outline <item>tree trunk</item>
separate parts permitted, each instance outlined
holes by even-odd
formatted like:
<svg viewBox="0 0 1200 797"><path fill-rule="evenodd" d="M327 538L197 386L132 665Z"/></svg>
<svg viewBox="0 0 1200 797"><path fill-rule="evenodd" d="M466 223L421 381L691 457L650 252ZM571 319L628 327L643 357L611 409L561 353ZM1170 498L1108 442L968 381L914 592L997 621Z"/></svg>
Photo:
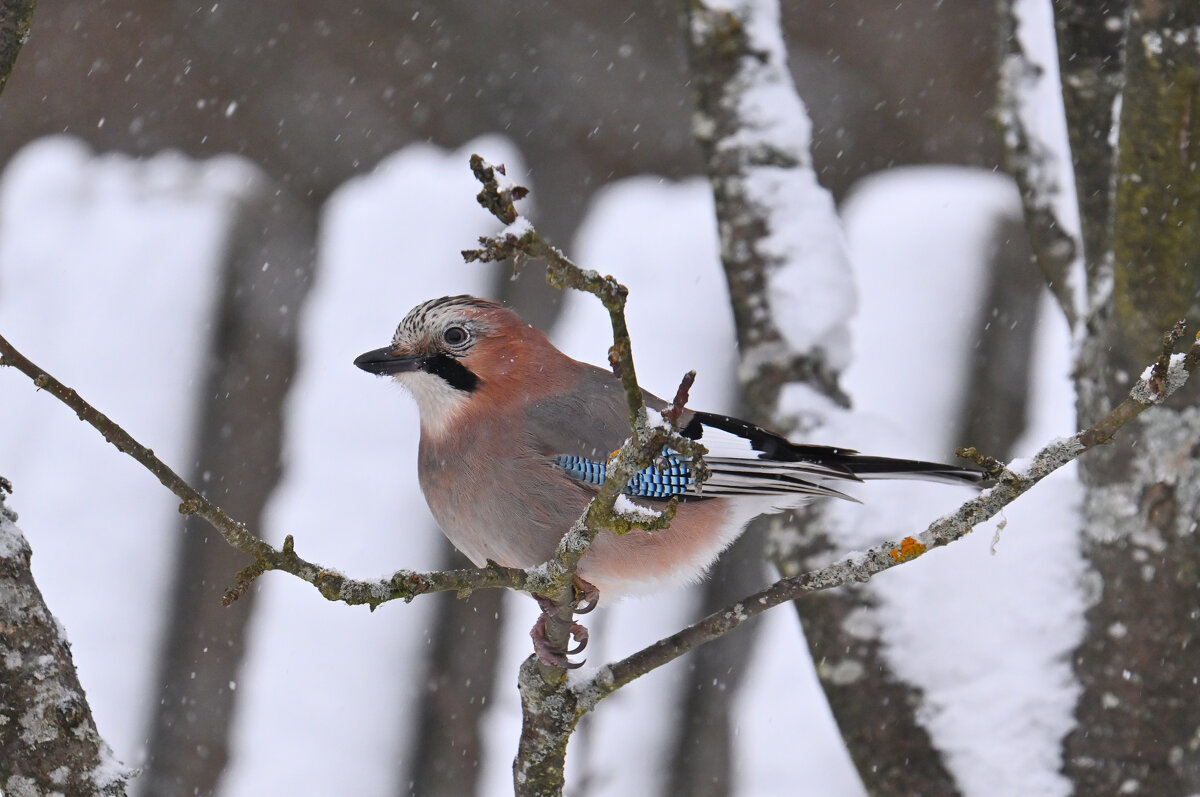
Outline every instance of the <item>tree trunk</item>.
<svg viewBox="0 0 1200 797"><path fill-rule="evenodd" d="M31 548L15 524L16 515L4 505L4 492L10 485L0 477L0 794L18 796L56 793L106 795L124 795L130 773L120 764L99 734L78 677L63 629L46 605L30 570Z"/></svg>
<svg viewBox="0 0 1200 797"><path fill-rule="evenodd" d="M502 623L503 590L479 590L463 600L452 594L436 596L438 603L433 627L436 631L428 666L413 748L405 760L412 761L401 794L425 797L462 797L477 793L480 764L483 757L482 724L494 689ZM465 559L447 546L444 568L463 567Z"/></svg>
<svg viewBox="0 0 1200 797"><path fill-rule="evenodd" d="M1077 186L1084 215L1085 249L1094 289L1112 287L1093 307L1078 363L1078 411L1082 425L1100 416L1157 355L1159 335L1182 317L1200 318L1200 6L1193 0L1136 3L1126 18L1124 30L1087 3L1058 2L1060 53L1086 62L1064 73L1064 92L1076 155ZM1085 636L1073 659L1083 690L1076 709L1078 726L1065 742L1065 770L1080 794L1182 794L1200 791L1200 748L1196 733L1200 694L1193 686L1200 677L1200 547L1195 543L1200 506L1200 416L1195 387L1190 386L1166 407L1137 419L1113 443L1080 462L1086 486L1084 551L1092 570L1085 586L1090 599ZM1109 136L1110 99L1120 88L1119 136ZM1089 80L1074 74L1090 62L1100 70ZM1115 152L1104 152L1109 140L1117 140Z"/></svg>
<svg viewBox="0 0 1200 797"><path fill-rule="evenodd" d="M743 364L741 374L748 419L786 433L807 433L820 424L822 410L800 407L781 412L780 400L786 387L802 385L835 405L848 406L849 400L838 387L840 364L827 347L834 337L849 334L834 321L817 343L797 347L772 307L774 275L787 269L823 274L825 284L851 280L839 243L843 238L827 194L822 203L806 139L796 140L808 122L786 69L781 48L771 47L771 4L746 2L734 16L696 3L686 3L690 62L697 110L694 127L715 197L725 269ZM915 720L920 693L891 674L877 637L865 639L847 632L846 618L874 610L866 589L840 589L795 602L825 693L864 785L872 793L955 794L954 784L924 729ZM772 535L767 552L782 575L793 575L827 559L834 546L824 533L819 508L788 514L784 533ZM743 96L762 90L773 91L771 109L760 114L741 105ZM777 236L787 225L806 231L808 238L781 254ZM782 194L812 217L777 219ZM779 188L774 197L755 194L764 181ZM792 90L796 108L781 100L781 84ZM758 522L747 533L760 533L770 523ZM774 135L776 124L787 130L787 135Z"/></svg>
<svg viewBox="0 0 1200 797"><path fill-rule="evenodd" d="M200 399L200 420L196 429L195 464L190 480L227 511L253 528L261 528L263 509L279 478L284 401L297 360L296 337L300 307L311 283L316 224L312 213L263 176L239 203L226 252L220 303L215 309L213 337ZM146 795L212 795L228 759L228 735L235 706L233 688L245 648L245 630L254 605L255 590L249 590L227 609L221 599L237 571L249 563L195 514L183 520L183 534L177 558L173 597L160 666L157 711L152 719L146 773L139 784Z"/></svg>

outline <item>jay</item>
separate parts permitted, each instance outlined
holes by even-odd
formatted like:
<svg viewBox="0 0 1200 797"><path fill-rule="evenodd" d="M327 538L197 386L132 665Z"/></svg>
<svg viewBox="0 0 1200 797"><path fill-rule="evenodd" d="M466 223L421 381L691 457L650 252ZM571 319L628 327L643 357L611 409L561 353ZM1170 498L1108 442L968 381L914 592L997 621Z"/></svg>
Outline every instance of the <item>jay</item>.
<svg viewBox="0 0 1200 797"><path fill-rule="evenodd" d="M620 382L610 371L570 358L511 310L484 299L464 295L432 299L413 308L400 323L390 345L360 355L353 364L370 373L392 377L411 392L418 406L421 430L418 459L419 484L435 519L452 544L479 567L490 561L513 568L531 568L551 559L561 538L583 511L605 477L606 458L629 437L628 412ZM678 495L678 512L667 530L600 533L579 563L577 577L609 598L697 580L755 516L799 505L822 495L856 500L829 485L881 478L912 478L978 485L986 476L981 471L941 464L861 455L850 449L794 443L754 424L717 414L685 409L678 424L682 434L705 445L711 475L700 491L693 486L686 461L669 452L630 481L625 493L652 508ZM646 406L662 412L668 403L644 392Z"/></svg>

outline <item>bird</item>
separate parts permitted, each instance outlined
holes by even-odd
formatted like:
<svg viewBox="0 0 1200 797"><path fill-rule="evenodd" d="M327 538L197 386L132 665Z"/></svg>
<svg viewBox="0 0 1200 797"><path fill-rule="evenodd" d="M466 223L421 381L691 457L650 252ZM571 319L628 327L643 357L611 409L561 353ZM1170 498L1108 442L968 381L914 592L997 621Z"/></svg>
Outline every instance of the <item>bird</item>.
<svg viewBox="0 0 1200 797"><path fill-rule="evenodd" d="M392 378L410 392L419 410L418 480L431 513L450 542L478 567L491 562L514 568L531 568L551 560L562 536L580 516L606 477L606 460L631 434L626 396L613 371L570 358L510 308L470 295L433 298L414 307L400 322L389 345L360 354L353 363L363 371ZM754 517L824 496L856 500L835 487L871 479L909 478L978 485L987 477L981 470L936 463L862 455L852 449L796 443L757 425L721 414L684 409L677 424L682 435L705 446L710 478L698 488L687 459L668 449L624 488L628 498L654 511L676 496L678 511L667 529L599 534L578 564L577 577L607 599L697 581ZM661 412L669 403L643 390L646 407Z"/></svg>

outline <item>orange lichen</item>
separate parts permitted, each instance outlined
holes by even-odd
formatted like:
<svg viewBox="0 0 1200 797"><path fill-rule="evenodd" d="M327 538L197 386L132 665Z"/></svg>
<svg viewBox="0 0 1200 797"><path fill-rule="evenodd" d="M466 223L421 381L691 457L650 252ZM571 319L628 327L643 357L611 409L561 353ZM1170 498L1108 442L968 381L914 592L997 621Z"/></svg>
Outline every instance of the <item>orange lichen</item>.
<svg viewBox="0 0 1200 797"><path fill-rule="evenodd" d="M905 537L901 542L899 548L893 548L889 552L893 559L898 562L908 561L922 555L927 549L927 547L912 537Z"/></svg>

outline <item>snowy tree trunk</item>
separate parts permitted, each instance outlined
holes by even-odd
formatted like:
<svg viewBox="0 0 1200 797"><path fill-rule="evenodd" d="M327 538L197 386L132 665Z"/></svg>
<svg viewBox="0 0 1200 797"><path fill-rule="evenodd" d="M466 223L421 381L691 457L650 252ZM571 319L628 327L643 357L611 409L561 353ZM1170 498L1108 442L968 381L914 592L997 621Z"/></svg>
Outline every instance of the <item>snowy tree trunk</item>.
<svg viewBox="0 0 1200 797"><path fill-rule="evenodd" d="M853 286L831 197L818 185L808 150L809 122L788 73L778 26L778 7L772 2L686 4L690 63L697 108L693 125L716 200L723 259L738 333L745 404L750 419L790 434L812 432L829 408L849 405L837 382L849 348L845 323L855 303ZM864 587L850 587L813 596L796 604L815 661L854 661L856 676L848 680L839 669L818 667L821 682L863 781L871 793L955 794L953 782L915 714L920 695L893 675L883 656L880 640L849 633L844 622L856 612L871 611L871 597ZM772 539L772 559L785 576L801 572L833 550L817 511L798 513Z"/></svg>
<svg viewBox="0 0 1200 797"><path fill-rule="evenodd" d="M5 480L0 479L0 794L21 797L53 793L123 795L131 773L118 762L98 732L76 672L64 630L47 607L30 571L31 548L15 524L16 515L4 505Z"/></svg>
<svg viewBox="0 0 1200 797"><path fill-rule="evenodd" d="M1065 73L1063 83L1074 148L1088 268L1098 300L1091 308L1078 362L1078 408L1081 424L1099 417L1155 354L1157 336L1181 318L1200 321L1200 5L1191 0L1137 4L1124 19L1095 13L1091 3L1058 3L1061 53L1104 64L1093 84ZM1080 462L1088 493L1085 503L1085 551L1091 566L1086 637L1073 658L1083 689L1076 711L1078 726L1065 743L1065 769L1079 793L1180 794L1200 791L1200 746L1196 732L1200 708L1200 548L1196 542L1200 512L1200 412L1194 386L1158 413L1138 419L1111 446ZM1108 133L1114 85L1119 91L1115 134ZM1112 76L1113 64L1124 66L1120 79ZM1096 92L1081 98L1080 85Z"/></svg>

